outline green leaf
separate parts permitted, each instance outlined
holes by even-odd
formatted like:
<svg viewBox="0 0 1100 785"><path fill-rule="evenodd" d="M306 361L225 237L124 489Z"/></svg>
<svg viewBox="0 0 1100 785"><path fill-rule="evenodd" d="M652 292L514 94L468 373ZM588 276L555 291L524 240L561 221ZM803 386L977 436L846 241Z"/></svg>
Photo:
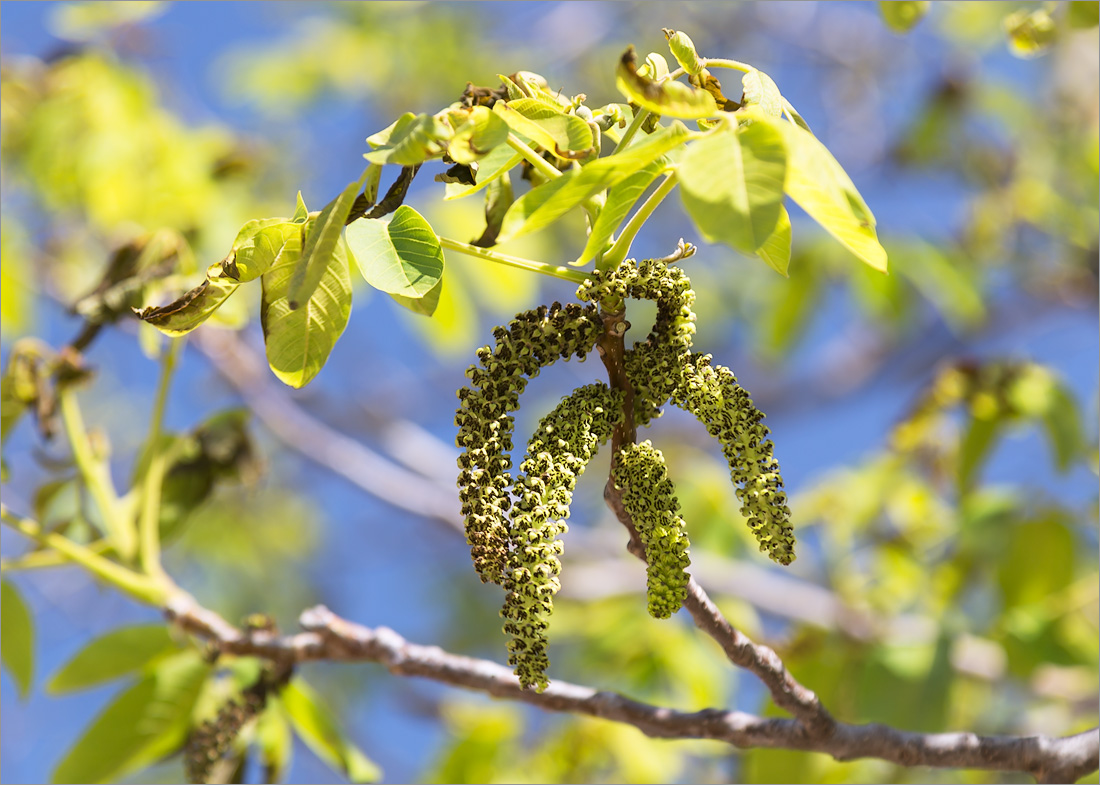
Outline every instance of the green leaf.
<svg viewBox="0 0 1100 785"><path fill-rule="evenodd" d="M241 283L247 282L258 278L279 260L280 255L288 244L296 237L300 240L302 224L284 219L253 220L245 224L234 241L231 252L222 263L224 275Z"/></svg>
<svg viewBox="0 0 1100 785"><path fill-rule="evenodd" d="M1041 602L1070 584L1075 576L1073 567L1078 549L1073 533L1058 513L1051 511L1040 519L1018 524L1008 530L999 532L1000 537L1007 538L1009 543L1005 556L995 565L1005 609Z"/></svg>
<svg viewBox="0 0 1100 785"><path fill-rule="evenodd" d="M1068 4L1067 19L1071 28L1080 29L1095 27L1100 23L1100 3L1095 0L1073 0Z"/></svg>
<svg viewBox="0 0 1100 785"><path fill-rule="evenodd" d="M594 150L592 132L586 121L574 114L567 114L560 108L556 108L536 99L522 98L508 102L497 101L492 110L514 131L521 134L560 159L575 160L585 157Z"/></svg>
<svg viewBox="0 0 1100 785"><path fill-rule="evenodd" d="M263 782L274 783L282 782L289 767L293 750L293 741L286 714L281 701L277 695L269 693L267 697L267 705L258 717L254 735L254 743L259 751Z"/></svg>
<svg viewBox="0 0 1100 785"><path fill-rule="evenodd" d="M506 172L503 176L493 181L486 191L484 212L486 222L486 226L479 238L473 239L470 243L478 247L489 248L496 244L505 215L515 199L509 176Z"/></svg>
<svg viewBox="0 0 1100 785"><path fill-rule="evenodd" d="M115 697L89 725L54 770L51 781L59 783L81 782L94 783L114 781L177 751L185 741L191 725L191 712L210 668L197 651L189 650L165 660L153 671Z"/></svg>
<svg viewBox="0 0 1100 785"><path fill-rule="evenodd" d="M300 254L298 240L289 242L278 263L262 276L261 323L264 331L267 358L275 375L287 385L297 388L304 386L320 371L347 324L351 308L351 288L347 248L341 240L330 255L319 284L309 299L297 309L291 309L288 297L291 279Z"/></svg>
<svg viewBox="0 0 1100 785"><path fill-rule="evenodd" d="M586 264L606 249L613 235L633 206L657 177L667 164L667 159L661 157L629 176L609 190L604 206L592 228L585 246L578 259L570 264L577 266Z"/></svg>
<svg viewBox="0 0 1100 785"><path fill-rule="evenodd" d="M906 33L910 30L922 19L929 9L931 3L926 0L899 0L887 2L880 0L878 6L884 21L891 30L898 33Z"/></svg>
<svg viewBox="0 0 1100 785"><path fill-rule="evenodd" d="M774 231L756 251L757 255L779 273L786 277L790 260L792 243L791 244L792 235L790 218L786 208L781 205L780 212Z"/></svg>
<svg viewBox="0 0 1100 785"><path fill-rule="evenodd" d="M698 119L712 116L717 113L718 108L713 96L705 90L697 89L678 81L668 79L658 82L640 73L637 67L637 57L634 49L631 45L623 55L616 72L616 87L632 102L659 115L687 119Z"/></svg>
<svg viewBox="0 0 1100 785"><path fill-rule="evenodd" d="M684 32L670 30L666 28L662 30L666 37L671 52L685 72L693 76L699 74L704 68L693 42Z"/></svg>
<svg viewBox="0 0 1100 785"><path fill-rule="evenodd" d="M32 684L34 667L34 639L33 618L16 586L4 579L0 584L0 659L16 684L21 698L25 698Z"/></svg>
<svg viewBox="0 0 1100 785"><path fill-rule="evenodd" d="M371 286L384 292L414 299L423 297L439 283L444 269L444 256L436 236L429 223L413 208L403 204L388 223L380 220L361 220L347 227L346 234L349 248L364 278Z"/></svg>
<svg viewBox="0 0 1100 785"><path fill-rule="evenodd" d="M479 161L475 185L466 186L459 183L448 183L445 190L444 201L463 198L479 191L520 163L523 159L521 154L514 151L507 145L502 145L493 149L489 154Z"/></svg>
<svg viewBox="0 0 1100 785"><path fill-rule="evenodd" d="M333 255L340 242L342 232L356 197L368 174L369 166L357 181L347 185L342 193L325 207L310 227L304 238L300 256L294 268L287 296L289 305L292 310L311 297L331 266Z"/></svg>
<svg viewBox="0 0 1100 785"><path fill-rule="evenodd" d="M79 652L52 677L46 688L51 693L62 693L82 689L115 679L141 669L157 656L177 648L165 624L156 624L120 628L92 641Z"/></svg>
<svg viewBox="0 0 1100 785"><path fill-rule="evenodd" d="M442 154L446 148L446 144L453 134L453 130L444 121L432 115L424 114L417 116L407 112L388 128L369 137L367 141L375 150L364 154L364 158L375 164L395 164L405 166L413 166Z"/></svg>
<svg viewBox="0 0 1100 785"><path fill-rule="evenodd" d="M794 123L807 132L811 134L813 133L807 122L803 118L786 98L782 98L783 107Z"/></svg>
<svg viewBox="0 0 1100 785"><path fill-rule="evenodd" d="M381 778L382 771L357 748L339 728L336 718L322 702L319 695L302 679L296 678L281 692L281 702L296 733L313 752L335 770L342 772L353 782L374 782Z"/></svg>
<svg viewBox="0 0 1100 785"><path fill-rule="evenodd" d="M455 163L468 164L482 159L495 148L504 144L508 138L509 127L500 117L485 106L476 106L469 110L469 115L465 122L455 130L454 136L448 141L447 153Z"/></svg>
<svg viewBox="0 0 1100 785"><path fill-rule="evenodd" d="M758 70L754 69L744 74L742 79L743 91L742 105L747 106L756 105L766 114L776 117L781 117L783 109L783 99L775 82L766 74Z"/></svg>
<svg viewBox="0 0 1100 785"><path fill-rule="evenodd" d="M301 191L298 191L296 198L296 209L290 221L294 223L305 223L308 219L308 210L304 202Z"/></svg>
<svg viewBox="0 0 1100 785"><path fill-rule="evenodd" d="M1004 422L999 418L983 418L971 417L960 442L958 455L957 476L957 485L960 491L971 488L979 470L990 452L997 439L1003 432Z"/></svg>
<svg viewBox="0 0 1100 785"><path fill-rule="evenodd" d="M795 202L836 239L869 266L884 273L887 268L887 256L877 237L874 217L847 174L824 145L811 134L794 124L765 115L757 110L752 110L750 115L760 122L766 122L782 134L787 152L787 169L785 189Z"/></svg>
<svg viewBox="0 0 1100 785"><path fill-rule="evenodd" d="M411 311L418 314L430 317L434 315L439 303L443 287L442 277L423 297L413 298L395 294L389 296L399 304Z"/></svg>
<svg viewBox="0 0 1100 785"><path fill-rule="evenodd" d="M671 126L663 128L619 154L596 160L578 169L569 170L561 177L536 187L514 202L504 219L498 242L503 242L548 226L570 210L604 189L613 187L634 173L652 163L690 137L691 133L682 123L675 122Z"/></svg>
<svg viewBox="0 0 1100 785"><path fill-rule="evenodd" d="M782 136L773 128L761 122L738 129L730 128L712 134L688 146L678 169L684 205L703 237L710 242L723 242L746 254L754 254L771 236L776 229L783 206L783 187L786 170L786 157Z"/></svg>
<svg viewBox="0 0 1100 785"><path fill-rule="evenodd" d="M1025 9L1018 10L1004 19L1003 26L1008 38L1009 49L1012 54L1025 60L1043 55L1057 36L1057 26L1046 9L1041 8L1030 12Z"/></svg>
<svg viewBox="0 0 1100 785"><path fill-rule="evenodd" d="M645 60L638 70L639 74L655 81L658 81L668 76L670 72L666 59L658 53L651 52L646 56Z"/></svg>

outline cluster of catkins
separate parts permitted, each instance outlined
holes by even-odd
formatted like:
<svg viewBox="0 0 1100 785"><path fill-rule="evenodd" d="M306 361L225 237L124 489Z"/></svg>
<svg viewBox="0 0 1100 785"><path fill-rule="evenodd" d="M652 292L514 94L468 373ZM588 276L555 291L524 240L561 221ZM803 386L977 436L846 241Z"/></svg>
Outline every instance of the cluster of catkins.
<svg viewBox="0 0 1100 785"><path fill-rule="evenodd" d="M763 551L784 565L794 559L789 511L763 417L728 368L713 365L710 356L692 353L694 293L684 272L656 260L627 261L614 271L595 271L576 293L585 306L555 304L519 314L507 326L494 329L495 346L478 350L479 363L466 372L471 385L458 391L461 404L457 414L461 502L474 564L483 581L501 584L508 593L502 614L510 641L510 660L522 685L542 690L547 684L546 628L559 582L561 542L575 483L598 448L624 418L622 393L600 382L577 389L540 422L513 483L510 455L515 411L528 380L557 359L584 358L604 332L599 305L618 310L627 298L655 300L658 315L649 336L624 354L625 368L634 393L634 423L647 425L669 401L695 414L723 446L745 515ZM612 476L646 550L649 613L666 619L684 603L688 578L688 540L662 454L648 442L624 445L613 461Z"/></svg>

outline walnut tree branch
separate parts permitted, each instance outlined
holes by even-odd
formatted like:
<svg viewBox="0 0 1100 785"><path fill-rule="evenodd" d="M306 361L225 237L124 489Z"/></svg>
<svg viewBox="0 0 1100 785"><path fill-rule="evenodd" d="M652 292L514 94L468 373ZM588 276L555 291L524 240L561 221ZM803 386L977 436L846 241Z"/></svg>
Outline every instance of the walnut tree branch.
<svg viewBox="0 0 1100 785"><path fill-rule="evenodd" d="M725 742L739 748L765 747L822 752L841 760L872 757L903 765L1027 772L1041 782L1071 782L1097 768L1100 751L1100 728L1063 738L1045 737L980 736L969 733L920 734L901 731L879 724L853 725L833 721L827 735L814 733L799 719L763 718L741 712L718 709L684 712L637 701L619 694L556 680L542 693L523 689L510 669L495 662L453 654L438 647L413 644L386 627L370 628L342 619L321 605L307 610L299 616L304 632L284 637L265 629L240 630L181 592L166 602L166 616L178 627L211 643L216 651L264 658L283 666L318 660L379 662L395 675L425 678L554 711L587 715L631 725L652 737L674 739L706 739Z"/></svg>

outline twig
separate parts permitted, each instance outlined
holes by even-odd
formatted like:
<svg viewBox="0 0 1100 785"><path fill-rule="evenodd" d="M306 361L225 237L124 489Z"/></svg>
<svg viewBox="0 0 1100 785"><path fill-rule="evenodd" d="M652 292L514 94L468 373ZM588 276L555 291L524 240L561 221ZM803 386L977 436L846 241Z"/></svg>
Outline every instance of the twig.
<svg viewBox="0 0 1100 785"><path fill-rule="evenodd" d="M1067 737L985 737L967 733L920 734L901 731L879 724L857 725L835 722L827 735L812 734L800 720L758 717L747 713L717 709L685 712L640 702L615 693L555 680L541 693L522 689L510 669L495 662L448 653L439 647L414 644L387 627L369 628L340 618L321 605L304 611L298 620L306 631L287 637L262 629L241 631L182 592L166 603L166 614L179 628L211 642L218 652L261 657L283 665L320 660L378 662L396 676L420 677L534 705L545 710L587 715L632 725L652 737L674 739L706 739L725 742L739 748L779 748L827 753L840 760L874 757L905 766L926 766L1027 772L1042 782L1071 782L1097 769L1100 752L1100 728Z"/></svg>

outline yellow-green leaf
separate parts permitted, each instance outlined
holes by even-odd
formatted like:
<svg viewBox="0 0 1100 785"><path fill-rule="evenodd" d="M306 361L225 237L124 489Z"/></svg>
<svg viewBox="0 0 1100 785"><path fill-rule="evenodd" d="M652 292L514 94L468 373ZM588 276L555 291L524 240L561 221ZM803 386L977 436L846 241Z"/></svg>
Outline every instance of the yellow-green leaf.
<svg viewBox="0 0 1100 785"><path fill-rule="evenodd" d="M395 213L391 221L373 220L362 220L347 226L346 235L349 248L364 278L372 287L388 293L414 299L425 297L439 282L444 271L444 256L436 236L429 223L414 209L403 204Z"/></svg>
<svg viewBox="0 0 1100 785"><path fill-rule="evenodd" d="M225 277L221 263L217 263L208 268L206 280L174 301L163 306L146 308L135 312L138 318L148 323L164 334L175 337L186 334L206 321L236 290L240 284L235 280Z"/></svg>
<svg viewBox="0 0 1100 785"><path fill-rule="evenodd" d="M767 114L776 117L781 117L783 109L783 99L774 81L766 74L758 70L754 69L744 74L742 79L743 91L742 105L747 106L755 105Z"/></svg>
<svg viewBox="0 0 1100 785"><path fill-rule="evenodd" d="M462 198L477 192L484 188L490 183L510 170L522 161L522 155L506 145L500 145L479 161L474 185L465 185L458 183L446 183L444 201Z"/></svg>
<svg viewBox="0 0 1100 785"><path fill-rule="evenodd" d="M737 129L729 127L689 145L678 168L682 196L686 210L705 239L711 242L723 242L746 254L754 254L774 233L782 210L783 189L787 165L783 139L775 129L761 122Z"/></svg>
<svg viewBox="0 0 1100 785"><path fill-rule="evenodd" d="M663 156L629 176L609 190L603 208L593 225L584 249L576 261L570 263L576 266L587 264L606 248L611 240L612 236L634 205L667 164L667 160Z"/></svg>
<svg viewBox="0 0 1100 785"><path fill-rule="evenodd" d="M556 108L536 99L522 98L508 102L498 101L492 110L513 130L563 160L577 160L594 151L592 132L587 123L577 115L565 113L561 108Z"/></svg>
<svg viewBox="0 0 1100 785"><path fill-rule="evenodd" d="M755 109L750 111L757 123L767 123L782 134L787 153L786 193L838 241L872 268L885 272L887 268L887 256L877 237L874 217L849 177L825 146L818 139L795 124L771 117Z"/></svg>
<svg viewBox="0 0 1100 785"><path fill-rule="evenodd" d="M64 693L97 685L142 669L157 656L177 648L165 624L127 626L115 630L90 642L62 667L50 680L46 688L50 693Z"/></svg>
<svg viewBox="0 0 1100 785"><path fill-rule="evenodd" d="M485 106L476 106L471 109L464 123L456 129L453 137L449 140L447 148L448 154L455 163L468 164L482 159L495 148L504 144L508 137L509 127L500 117Z"/></svg>
<svg viewBox="0 0 1100 785"><path fill-rule="evenodd" d="M1026 59L1037 57L1044 54L1057 35L1056 24L1046 9L1040 8L1033 11L1022 9L1011 14L1004 19L1003 25L1008 38L1009 51L1015 56Z"/></svg>
<svg viewBox="0 0 1100 785"><path fill-rule="evenodd" d="M757 255L779 273L786 277L791 255L792 237L791 222L786 208L781 206L781 210L774 231L756 251Z"/></svg>
<svg viewBox="0 0 1100 785"><path fill-rule="evenodd" d="M15 585L5 580L0 582L0 659L9 672L19 691L20 697L26 697L33 680L34 660L34 639L33 618L22 597Z"/></svg>
<svg viewBox="0 0 1100 785"><path fill-rule="evenodd" d="M295 309L291 308L288 299L291 278L300 254L299 240L289 241L280 258L262 277L261 321L264 333L267 358L275 375L288 386L299 388L308 383L322 368L347 323L351 308L351 289L348 254L344 242L339 239L329 257L319 283L308 300Z"/></svg>
<svg viewBox="0 0 1100 785"><path fill-rule="evenodd" d="M334 251L338 247L342 232L358 192L370 171L369 166L356 181L348 184L339 196L324 208L313 223L303 242L300 256L294 268L287 295L291 309L297 308L299 304L311 297L330 266Z"/></svg>
<svg viewBox="0 0 1100 785"><path fill-rule="evenodd" d="M406 112L393 125L369 137L366 141L376 149L364 154L364 158L375 164L395 164L405 166L411 166L422 163L428 159L442 154L453 132L450 126L435 116L424 114L418 116Z"/></svg>
<svg viewBox="0 0 1100 785"><path fill-rule="evenodd" d="M667 39L670 50L677 61L686 73L693 76L699 74L704 67L697 53L694 43L687 34L665 28L663 32Z"/></svg>
<svg viewBox="0 0 1100 785"><path fill-rule="evenodd" d="M707 91L695 88L680 82L668 79L658 82L638 72L636 52L631 45L623 55L616 72L616 87L632 102L659 115L688 119L697 119L713 116L718 110L715 100Z"/></svg>
<svg viewBox="0 0 1100 785"><path fill-rule="evenodd" d="M281 699L284 710L295 732L310 749L335 770L344 773L352 782L361 783L374 782L381 778L382 772L346 735L339 727L337 720L323 703L319 695L302 679L296 677L282 692Z"/></svg>

